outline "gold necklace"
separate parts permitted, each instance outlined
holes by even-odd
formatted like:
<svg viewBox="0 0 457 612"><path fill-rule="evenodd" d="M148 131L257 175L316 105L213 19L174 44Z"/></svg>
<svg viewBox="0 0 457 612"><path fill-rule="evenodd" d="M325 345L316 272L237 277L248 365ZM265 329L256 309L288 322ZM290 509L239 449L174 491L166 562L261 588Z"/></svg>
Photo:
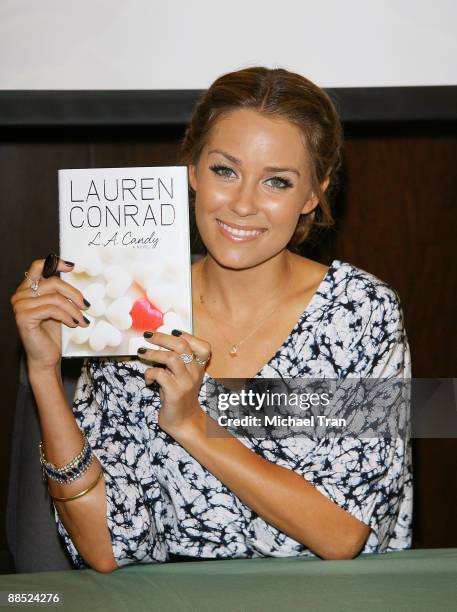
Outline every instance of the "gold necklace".
<svg viewBox="0 0 457 612"><path fill-rule="evenodd" d="M261 321L249 334L236 343L234 344L228 339L222 330L218 327L218 323L209 310L203 298L202 291L202 271L201 269L199 280L199 297L200 303L205 309L216 328L223 337L230 348L228 352L231 357L237 357L239 347L259 329L263 324L267 320L277 311L281 303L280 301L271 312L265 317ZM288 265L287 280L285 288L287 290L289 286L291 277L290 272L290 262L287 261ZM206 258L202 265L202 269L206 262ZM278 297L282 291L278 291L277 293Z"/></svg>

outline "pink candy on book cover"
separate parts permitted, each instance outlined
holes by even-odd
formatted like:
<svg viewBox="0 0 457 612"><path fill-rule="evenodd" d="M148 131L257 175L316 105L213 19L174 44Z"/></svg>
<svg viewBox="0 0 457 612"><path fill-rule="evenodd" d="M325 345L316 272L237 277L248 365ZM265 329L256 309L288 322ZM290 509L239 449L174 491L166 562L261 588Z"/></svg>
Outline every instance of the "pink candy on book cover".
<svg viewBox="0 0 457 612"><path fill-rule="evenodd" d="M75 262L73 271L60 276L66 281L79 289L92 306L83 314L90 320L89 326L72 328L62 325L62 357L93 356L122 356L137 355L137 349L145 344L143 331L163 331L170 334L172 329L180 329L192 333L192 306L190 242L187 167L140 167L134 168L59 169L60 257Z"/></svg>

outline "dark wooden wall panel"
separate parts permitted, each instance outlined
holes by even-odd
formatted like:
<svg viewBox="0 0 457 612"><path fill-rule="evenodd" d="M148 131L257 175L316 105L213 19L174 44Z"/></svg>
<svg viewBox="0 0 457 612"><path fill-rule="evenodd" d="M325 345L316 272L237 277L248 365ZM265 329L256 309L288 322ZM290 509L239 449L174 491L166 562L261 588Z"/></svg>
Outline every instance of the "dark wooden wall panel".
<svg viewBox="0 0 457 612"><path fill-rule="evenodd" d="M58 248L57 190L56 168L66 166L85 166L89 161L87 145L66 143L0 143L0 171L1 213L0 232L2 248L2 258L0 292L3 306L0 324L0 336L4 344L1 353L1 367L3 399L0 416L0 548L6 548L4 526L12 426L17 390L19 346L13 315L9 302L10 297L24 277L24 272L34 258L43 257L50 251Z"/></svg>
<svg viewBox="0 0 457 612"><path fill-rule="evenodd" d="M345 167L347 179L335 247L340 256L386 280L397 290L403 303L413 354L413 376L418 377L451 377L456 375L457 326L456 321L457 283L455 241L457 217L457 137L422 137L359 138L347 142Z"/></svg>
<svg viewBox="0 0 457 612"><path fill-rule="evenodd" d="M396 289L402 301L412 356L413 376L417 378L451 378L457 376L457 257L455 247L457 224L457 136L450 134L446 136L396 136L350 139L346 148L344 193L339 199L338 227L334 248L339 257L347 260L377 275ZM414 546L419 547L457 546L457 524L454 517L457 504L457 439L423 439L413 441L414 479Z"/></svg>
<svg viewBox="0 0 457 612"><path fill-rule="evenodd" d="M342 190L335 205L336 227L323 238L322 242L304 252L325 262L334 257L349 261L387 281L398 291L404 308L415 377L451 377L456 375L457 330L455 312L457 287L456 256L453 248L457 213L457 135L429 132L421 137L420 125L415 137L390 131L386 136L378 131L352 135L347 142ZM12 423L18 374L18 340L8 300L32 259L44 256L58 245L57 169L65 167L155 165L175 163L182 129L172 128L166 136L151 129L106 129L102 132L82 128L71 131L22 133L19 141L0 142L1 234L3 253L0 290L5 307L0 323L0 335L4 340L1 367L4 392L0 420L0 549L6 546L3 528ZM453 516L457 501L457 445L455 440L415 440L415 545L420 546L457 546L457 528Z"/></svg>
<svg viewBox="0 0 457 612"><path fill-rule="evenodd" d="M152 143L128 143L122 146L106 143L94 143L90 146L92 165L95 167L107 167L172 165L177 163L178 151L178 143L174 142L164 142L159 145Z"/></svg>

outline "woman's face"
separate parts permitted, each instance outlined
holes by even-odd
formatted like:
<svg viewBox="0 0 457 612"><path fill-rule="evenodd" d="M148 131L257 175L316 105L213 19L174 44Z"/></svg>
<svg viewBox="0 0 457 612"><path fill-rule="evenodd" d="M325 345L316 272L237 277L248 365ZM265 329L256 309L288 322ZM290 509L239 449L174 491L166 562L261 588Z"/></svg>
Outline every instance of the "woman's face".
<svg viewBox="0 0 457 612"><path fill-rule="evenodd" d="M189 167L189 180L196 193L195 211L197 225L202 239L209 253L219 264L230 268L241 269L255 266L273 257L285 248L293 234L301 213L309 213L319 202L312 192L308 154L299 128L285 119L267 117L254 110L241 109L233 111L217 120L210 132L197 164Z"/></svg>

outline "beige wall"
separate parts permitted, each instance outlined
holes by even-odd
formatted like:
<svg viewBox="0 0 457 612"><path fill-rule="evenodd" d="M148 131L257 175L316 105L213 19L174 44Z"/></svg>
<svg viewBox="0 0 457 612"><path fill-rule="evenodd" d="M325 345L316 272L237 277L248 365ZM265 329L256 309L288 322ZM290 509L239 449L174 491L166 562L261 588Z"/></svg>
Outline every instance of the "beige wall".
<svg viewBox="0 0 457 612"><path fill-rule="evenodd" d="M303 0L232 0L227 4L214 4L205 0L162 2L147 0L60 0L1 0L0 5L0 89L205 89L220 74L250 65L282 66L305 75L324 87L353 87L457 84L457 38L455 34L457 7L455 0L329 0L322 2Z"/></svg>

